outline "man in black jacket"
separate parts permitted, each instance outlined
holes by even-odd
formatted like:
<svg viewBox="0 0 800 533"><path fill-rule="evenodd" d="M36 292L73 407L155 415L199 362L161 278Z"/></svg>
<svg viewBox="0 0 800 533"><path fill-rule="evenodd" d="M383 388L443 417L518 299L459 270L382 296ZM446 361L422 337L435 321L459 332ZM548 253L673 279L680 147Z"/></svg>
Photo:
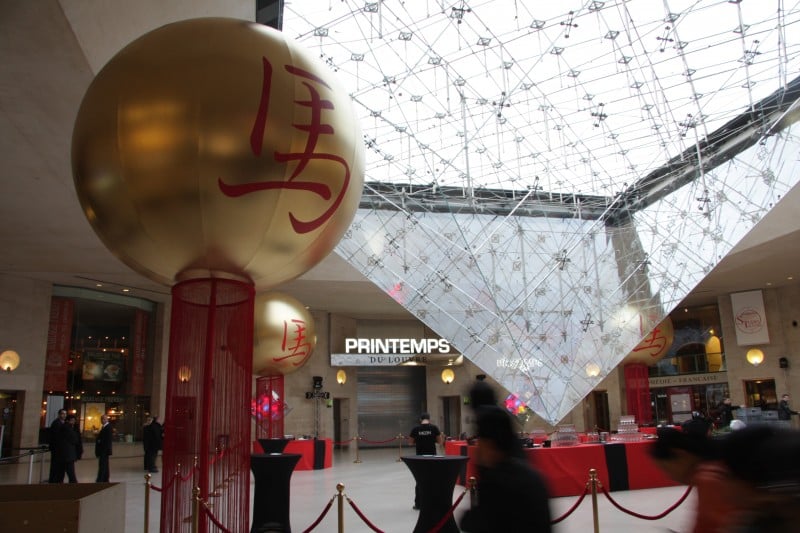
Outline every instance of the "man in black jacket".
<svg viewBox="0 0 800 533"><path fill-rule="evenodd" d="M158 452L162 447L162 427L157 421L157 416L149 417L143 429L144 463L145 470L152 473L158 472L155 462Z"/></svg>
<svg viewBox="0 0 800 533"><path fill-rule="evenodd" d="M95 444L95 455L98 459L98 472L96 482L109 482L110 473L109 468L109 458L112 453L112 447L113 433L107 415L102 415L101 418L102 427L97 436Z"/></svg>
<svg viewBox="0 0 800 533"><path fill-rule="evenodd" d="M781 399L779 403L778 414L779 420L790 420L792 415L796 415L799 413L791 409L789 405L789 394L783 394Z"/></svg>

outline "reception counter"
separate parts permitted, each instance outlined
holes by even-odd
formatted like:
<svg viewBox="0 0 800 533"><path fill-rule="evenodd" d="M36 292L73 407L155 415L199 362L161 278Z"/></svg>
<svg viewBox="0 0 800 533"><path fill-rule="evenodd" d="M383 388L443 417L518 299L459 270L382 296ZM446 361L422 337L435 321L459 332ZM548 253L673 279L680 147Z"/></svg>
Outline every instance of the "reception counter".
<svg viewBox="0 0 800 533"><path fill-rule="evenodd" d="M300 458L294 470L314 470L332 468L332 439L259 439L253 442L253 454L272 453L300 454Z"/></svg>
<svg viewBox="0 0 800 533"><path fill-rule="evenodd" d="M620 443L616 442L604 444L583 444L572 446L549 448L540 447L523 449L530 464L542 474L548 487L548 492L551 497L578 495L583 492L589 477L589 470L593 468L597 471L599 481L610 491L662 487L679 485L664 474L649 456L649 448L653 445L652 441ZM465 484L470 476L476 476L474 461L476 446L470 446L464 441L446 441L445 446L445 454L466 456L470 459L459 477L459 484Z"/></svg>

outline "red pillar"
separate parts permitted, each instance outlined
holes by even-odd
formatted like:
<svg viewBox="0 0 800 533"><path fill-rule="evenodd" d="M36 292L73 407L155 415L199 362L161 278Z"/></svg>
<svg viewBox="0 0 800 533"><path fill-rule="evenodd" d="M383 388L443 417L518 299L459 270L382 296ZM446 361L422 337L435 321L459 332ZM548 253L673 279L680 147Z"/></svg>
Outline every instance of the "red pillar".
<svg viewBox="0 0 800 533"><path fill-rule="evenodd" d="M636 423L640 425L652 422L652 409L650 400L649 377L648 367L643 363L632 363L624 365L625 386L626 388L627 410L628 414L634 416Z"/></svg>

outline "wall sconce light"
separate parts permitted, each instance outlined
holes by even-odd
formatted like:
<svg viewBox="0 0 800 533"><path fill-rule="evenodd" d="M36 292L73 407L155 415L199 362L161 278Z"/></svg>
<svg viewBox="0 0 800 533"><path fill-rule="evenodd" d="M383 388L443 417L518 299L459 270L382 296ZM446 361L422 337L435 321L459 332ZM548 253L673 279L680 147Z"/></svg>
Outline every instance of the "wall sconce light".
<svg viewBox="0 0 800 533"><path fill-rule="evenodd" d="M585 369L587 376L591 377L595 377L599 376L601 368L597 364L592 362L593 363L588 363L585 368Z"/></svg>
<svg viewBox="0 0 800 533"><path fill-rule="evenodd" d="M187 366L181 366L178 371L178 377L180 382L185 383L189 382L191 377L191 369Z"/></svg>
<svg viewBox="0 0 800 533"><path fill-rule="evenodd" d="M753 366L757 366L762 363L764 359L764 355L763 351L757 348L752 348L747 351L746 356L747 361Z"/></svg>
<svg viewBox="0 0 800 533"><path fill-rule="evenodd" d="M343 385L346 383L347 377L345 370L341 369L337 371L336 378L338 384Z"/></svg>
<svg viewBox="0 0 800 533"><path fill-rule="evenodd" d="M455 374L453 370L449 368L445 368L442 372L441 374L441 378L444 383L448 385L452 383L453 382L455 378Z"/></svg>
<svg viewBox="0 0 800 533"><path fill-rule="evenodd" d="M13 350L6 350L0 354L0 367L3 371L7 372L11 372L15 370L18 366L20 362L20 358L18 353Z"/></svg>

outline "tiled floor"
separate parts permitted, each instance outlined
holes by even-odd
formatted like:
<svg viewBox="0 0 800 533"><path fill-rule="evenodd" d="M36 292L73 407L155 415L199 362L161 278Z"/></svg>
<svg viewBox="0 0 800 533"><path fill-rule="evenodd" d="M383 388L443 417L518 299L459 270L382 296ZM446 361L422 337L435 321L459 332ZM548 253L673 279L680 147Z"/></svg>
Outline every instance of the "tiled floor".
<svg viewBox="0 0 800 533"><path fill-rule="evenodd" d="M337 482L345 484L344 492L370 522L387 533L407 533L413 530L418 514L412 509L414 480L396 449L360 450L361 463L354 463L354 450L334 451L333 469L294 472L291 484L291 520L293 531L302 532L314 522L336 491ZM140 444L116 444L111 462L111 480L126 484L126 513L124 530L121 526L119 533L140 533L144 531L144 477ZM616 509L601 493L598 500L600 532L646 532L687 531L695 503L693 496L662 520L650 521L632 517ZM666 488L612 493L613 498L621 505L640 514L655 515L670 507L685 492L685 487ZM574 513L553 528L556 533L591 533L593 527L591 499L587 497ZM29 468L27 462L15 465L0 465L0 483L27 483ZM345 500L344 505L344 530L348 533L372 532ZM96 459L87 458L78 462L76 469L79 481L93 481L96 473ZM576 497L551 499L551 514L555 518L570 509L576 501ZM337 508L335 504L315 531L327 533L337 531ZM159 493L152 492L150 532L157 532L160 503ZM456 512L457 518L470 503L466 494ZM465 488L456 485L453 501L461 495ZM153 475L152 483L161 486L161 473ZM33 470L34 483L39 477L39 464ZM47 466L46 462L43 469L46 476Z"/></svg>

